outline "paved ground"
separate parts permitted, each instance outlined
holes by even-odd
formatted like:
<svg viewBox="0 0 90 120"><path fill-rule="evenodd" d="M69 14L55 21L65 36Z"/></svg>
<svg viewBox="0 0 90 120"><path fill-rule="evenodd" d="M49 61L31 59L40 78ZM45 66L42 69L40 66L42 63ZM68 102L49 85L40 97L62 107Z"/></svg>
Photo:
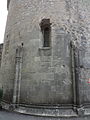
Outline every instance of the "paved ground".
<svg viewBox="0 0 90 120"><path fill-rule="evenodd" d="M14 113L9 112L5 111L0 111L0 120L90 120L90 117L78 118L67 118L69 119L61 118L56 118L58 119L54 118L48 117L50 118L44 117L45 118L41 117L37 117L33 116L25 115Z"/></svg>

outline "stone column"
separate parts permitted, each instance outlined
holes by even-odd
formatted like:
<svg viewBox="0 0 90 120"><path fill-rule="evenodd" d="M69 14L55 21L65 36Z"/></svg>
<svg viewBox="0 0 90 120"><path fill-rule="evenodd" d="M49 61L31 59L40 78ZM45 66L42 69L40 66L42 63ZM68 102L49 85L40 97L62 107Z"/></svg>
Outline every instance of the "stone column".
<svg viewBox="0 0 90 120"><path fill-rule="evenodd" d="M71 48L72 62L72 72L73 84L73 88L74 100L74 104L75 108L74 109L78 114L79 115L81 116L84 115L85 110L84 109L82 105L80 94L81 94L80 91L81 93L80 88L80 67L79 52L79 48L75 46L77 46L78 45L74 45L72 41L71 43Z"/></svg>
<svg viewBox="0 0 90 120"><path fill-rule="evenodd" d="M20 92L21 81L21 77L22 63L22 58L23 54L22 56L23 52L22 49L24 48L20 46L16 49L16 69L15 67L16 71L15 77L14 88L13 99L13 103L16 104L16 103L19 104Z"/></svg>
<svg viewBox="0 0 90 120"><path fill-rule="evenodd" d="M71 41L70 45L71 47L71 63L72 69L71 67L72 72L71 70L72 74L73 86L73 103L76 108L76 103L77 105L76 101L77 103L76 96L77 98L76 93L76 87L75 74L75 61L74 57L75 47L73 42Z"/></svg>

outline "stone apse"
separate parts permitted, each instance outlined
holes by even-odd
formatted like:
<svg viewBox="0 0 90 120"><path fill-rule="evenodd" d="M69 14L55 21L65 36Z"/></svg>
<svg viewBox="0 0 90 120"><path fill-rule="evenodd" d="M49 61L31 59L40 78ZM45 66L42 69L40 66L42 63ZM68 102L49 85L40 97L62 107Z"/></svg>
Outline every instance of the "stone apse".
<svg viewBox="0 0 90 120"><path fill-rule="evenodd" d="M90 114L89 110L90 104L90 1L88 0L38 0L8 0L7 9L8 7L8 14L5 34L0 72L0 80L2 84L4 93L3 98L3 107L7 109L12 109L15 111L21 111L35 115L52 116L72 116L85 115Z"/></svg>

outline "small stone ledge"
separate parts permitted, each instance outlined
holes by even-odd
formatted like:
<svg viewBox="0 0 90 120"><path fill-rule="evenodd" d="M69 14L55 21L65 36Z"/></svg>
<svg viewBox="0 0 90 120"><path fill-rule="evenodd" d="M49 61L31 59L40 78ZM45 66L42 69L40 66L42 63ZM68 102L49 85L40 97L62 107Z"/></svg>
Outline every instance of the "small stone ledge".
<svg viewBox="0 0 90 120"><path fill-rule="evenodd" d="M51 56L51 47L43 47L39 48L39 55L42 56Z"/></svg>
<svg viewBox="0 0 90 120"><path fill-rule="evenodd" d="M50 50L52 48L50 47L43 47L39 48L39 50Z"/></svg>

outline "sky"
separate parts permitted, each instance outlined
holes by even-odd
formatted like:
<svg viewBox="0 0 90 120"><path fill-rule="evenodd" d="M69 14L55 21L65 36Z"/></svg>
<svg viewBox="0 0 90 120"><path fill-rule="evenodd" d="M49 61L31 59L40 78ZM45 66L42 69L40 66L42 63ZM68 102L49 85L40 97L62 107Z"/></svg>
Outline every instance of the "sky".
<svg viewBox="0 0 90 120"><path fill-rule="evenodd" d="M6 22L8 10L7 12L7 0L0 0L0 43L3 43L5 30Z"/></svg>

